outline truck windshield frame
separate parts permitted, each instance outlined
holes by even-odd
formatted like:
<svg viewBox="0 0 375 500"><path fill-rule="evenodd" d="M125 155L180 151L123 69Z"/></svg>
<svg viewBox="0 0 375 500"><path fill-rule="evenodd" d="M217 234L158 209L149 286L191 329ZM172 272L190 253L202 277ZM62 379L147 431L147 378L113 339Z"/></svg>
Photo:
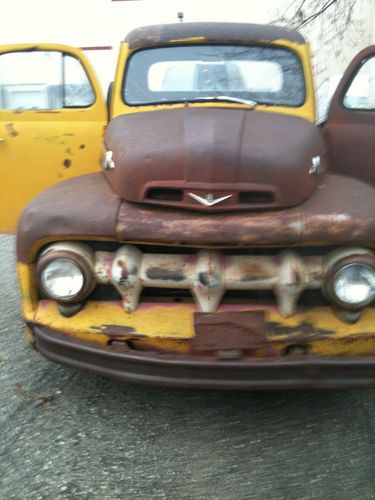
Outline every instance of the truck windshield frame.
<svg viewBox="0 0 375 500"><path fill-rule="evenodd" d="M224 95L243 100L254 101L261 105L295 107L301 107L306 101L306 86L304 70L299 55L290 49L278 46L213 44L186 44L180 45L145 48L137 50L130 56L126 66L122 89L122 99L127 106L141 106L192 102Z"/></svg>

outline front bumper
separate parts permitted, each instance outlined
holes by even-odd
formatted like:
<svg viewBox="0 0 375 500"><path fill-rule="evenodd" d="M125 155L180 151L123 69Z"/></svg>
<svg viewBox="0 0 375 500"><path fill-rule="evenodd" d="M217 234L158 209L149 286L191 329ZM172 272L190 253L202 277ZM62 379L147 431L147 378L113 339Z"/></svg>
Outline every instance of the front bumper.
<svg viewBox="0 0 375 500"><path fill-rule="evenodd" d="M260 358L249 360L240 359L235 361L219 360L195 355L152 353L129 349L125 352L118 352L113 347L100 345L78 340L60 332L41 325L32 325L36 349L49 359L75 368L90 371L96 374L132 383L181 387L220 389L292 389L321 388L366 388L375 387L375 356L351 358L347 357L334 357L306 356L296 359L288 357Z"/></svg>

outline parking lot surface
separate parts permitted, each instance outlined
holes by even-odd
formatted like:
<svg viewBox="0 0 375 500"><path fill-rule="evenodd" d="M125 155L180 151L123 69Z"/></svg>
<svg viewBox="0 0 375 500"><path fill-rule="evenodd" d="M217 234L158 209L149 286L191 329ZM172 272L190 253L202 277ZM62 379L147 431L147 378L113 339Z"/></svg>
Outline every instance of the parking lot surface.
<svg viewBox="0 0 375 500"><path fill-rule="evenodd" d="M375 391L228 392L181 390L128 385L83 373L51 363L29 347L24 338L14 263L14 237L0 235L0 362L1 374L0 399L1 446L0 499L202 499L375 499Z"/></svg>

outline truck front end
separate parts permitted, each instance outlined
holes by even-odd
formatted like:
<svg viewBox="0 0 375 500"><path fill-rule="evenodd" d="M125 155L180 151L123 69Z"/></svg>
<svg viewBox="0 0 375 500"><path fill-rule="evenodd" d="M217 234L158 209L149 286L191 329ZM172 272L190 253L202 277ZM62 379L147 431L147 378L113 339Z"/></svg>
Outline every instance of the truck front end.
<svg viewBox="0 0 375 500"><path fill-rule="evenodd" d="M24 313L31 342L49 359L124 381L177 386L235 389L350 387L369 387L375 384L375 308L375 276L373 187L355 179L330 173L327 147L319 129L314 125L315 111L309 51L300 34L276 27L218 23L196 23L143 28L130 33L123 45L113 92L111 121L106 131L102 173L89 174L57 184L37 197L24 211L18 230L18 263Z"/></svg>

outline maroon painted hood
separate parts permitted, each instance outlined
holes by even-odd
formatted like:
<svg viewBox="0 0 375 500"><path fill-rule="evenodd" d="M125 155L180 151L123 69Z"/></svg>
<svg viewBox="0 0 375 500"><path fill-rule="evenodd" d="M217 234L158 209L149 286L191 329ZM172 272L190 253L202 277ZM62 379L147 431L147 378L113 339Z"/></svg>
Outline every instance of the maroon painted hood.
<svg viewBox="0 0 375 500"><path fill-rule="evenodd" d="M203 210L261 209L294 206L306 199L314 190L321 176L310 174L313 158L320 157L322 163L320 171L325 171L323 144L319 130L306 120L281 114L229 108L187 107L178 109L143 112L120 116L111 121L106 132L105 142L107 149L112 151L115 168L106 172L107 179L120 197L129 201ZM195 195L212 202L220 198L228 198L210 206L205 206Z"/></svg>

